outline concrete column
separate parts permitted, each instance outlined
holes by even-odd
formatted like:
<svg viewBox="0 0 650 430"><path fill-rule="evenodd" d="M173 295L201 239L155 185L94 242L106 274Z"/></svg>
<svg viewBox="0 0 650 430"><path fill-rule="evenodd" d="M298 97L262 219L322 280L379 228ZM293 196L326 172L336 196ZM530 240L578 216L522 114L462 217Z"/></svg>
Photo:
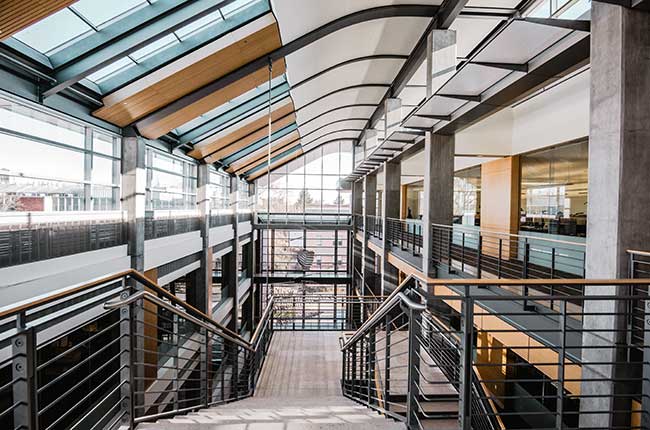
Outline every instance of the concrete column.
<svg viewBox="0 0 650 430"><path fill-rule="evenodd" d="M428 35L427 46L427 79L426 83L427 87L427 98L434 93L444 84L455 71L457 62L456 33L454 30L434 30Z"/></svg>
<svg viewBox="0 0 650 430"><path fill-rule="evenodd" d="M373 270L374 266L374 253L368 247L368 240L369 236L368 231L367 221L366 217L376 215L376 204L377 182L376 174L364 176L364 195L363 210L364 220L365 220L362 249L362 274L363 282L361 292L362 295L366 295L365 289L366 281L366 270Z"/></svg>
<svg viewBox="0 0 650 430"><path fill-rule="evenodd" d="M395 267L388 263L387 259L390 248L387 239L388 225L387 218L400 219L400 200L401 178L401 161L389 161L384 163L382 176L384 187L382 203L382 210L383 230L385 233L382 238L383 252L381 264L382 264L382 278L381 295L386 294L393 290L399 283L399 272Z"/></svg>
<svg viewBox="0 0 650 430"><path fill-rule="evenodd" d="M423 241L422 255L423 259L422 271L426 276L433 277L437 276L435 267L431 262L432 236L432 224L452 225L453 217L453 188L454 164L455 136L426 133L425 140L424 159L425 163L424 182L424 204L422 221Z"/></svg>
<svg viewBox="0 0 650 430"><path fill-rule="evenodd" d="M624 278L629 276L627 249L648 249L650 233L645 221L650 218L650 176L647 170L650 163L650 115L647 107L650 96L650 13L595 1L591 10L591 73L588 208L586 278ZM595 382L583 382L581 391L582 395L597 395L602 397L582 399L581 411L624 411L630 407L629 401L605 397L625 393L628 384L610 379L628 377L633 365L583 365L583 378L605 378L611 381ZM592 332L583 334L583 345L596 348L585 348L582 352L583 362L610 362L624 357L625 350L613 348L618 342L624 343L623 333ZM611 314L585 316L583 324L584 329L608 330L625 328L625 315L612 316L611 313L624 311L625 303L613 299L609 302L599 301L584 301L585 312ZM583 414L580 420L580 427L604 427L629 426L630 413L612 413L606 414ZM615 296L625 293L625 287L588 287L586 294L609 295ZM646 399L643 408L649 408Z"/></svg>
<svg viewBox="0 0 650 430"><path fill-rule="evenodd" d="M197 269L188 276L189 283L187 287L187 299L188 303L200 310L209 314L212 307L211 301L212 279L212 271L213 267L212 254L209 244L210 220L209 173L209 166L206 164L199 164L198 169L197 200L199 222L203 248L201 255L201 267Z"/></svg>
<svg viewBox="0 0 650 430"><path fill-rule="evenodd" d="M231 320L227 328L237 331L238 309L238 296L237 292L239 280L238 273L239 262L238 259L239 241L237 208L238 184L237 178L233 176L230 180L230 205L232 212L232 218L234 234L232 245L232 252L225 255L222 261L222 271L223 281L227 286L227 293L228 297L233 299L233 307L231 311Z"/></svg>
<svg viewBox="0 0 650 430"><path fill-rule="evenodd" d="M142 138L135 136L123 137L122 146L122 160L121 164L122 174L122 208L126 213L128 245L128 253L131 258L131 267L140 272L144 271L145 212L146 198L145 142Z"/></svg>
<svg viewBox="0 0 650 430"><path fill-rule="evenodd" d="M364 180L360 179L353 183L352 198L352 214L363 214L363 194Z"/></svg>
<svg viewBox="0 0 650 430"><path fill-rule="evenodd" d="M394 131L400 128L402 120L402 104L401 99L397 98L387 98L384 105L385 117L385 136L387 137Z"/></svg>

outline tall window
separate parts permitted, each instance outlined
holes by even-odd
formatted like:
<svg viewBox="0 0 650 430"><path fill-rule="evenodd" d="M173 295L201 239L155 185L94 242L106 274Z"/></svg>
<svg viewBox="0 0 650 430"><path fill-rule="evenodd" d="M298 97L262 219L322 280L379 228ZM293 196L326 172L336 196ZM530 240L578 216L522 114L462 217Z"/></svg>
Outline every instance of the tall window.
<svg viewBox="0 0 650 430"><path fill-rule="evenodd" d="M223 211L230 209L230 179L229 175L221 171L211 169L209 173L210 207L212 210Z"/></svg>
<svg viewBox="0 0 650 430"><path fill-rule="evenodd" d="M299 215L308 214L320 215L337 214L351 214L351 191L341 188L341 181L352 171L352 142L343 141L328 144L311 151L282 167L272 172L269 179L266 175L256 181L257 199L257 211L263 213L267 210L268 193L270 181L270 212L275 215L276 219L291 219Z"/></svg>
<svg viewBox="0 0 650 430"><path fill-rule="evenodd" d="M0 212L16 211L29 212L94 211L116 210L120 208L120 136L65 118L46 109L3 97L0 101L0 198Z"/></svg>
<svg viewBox="0 0 650 430"><path fill-rule="evenodd" d="M168 209L179 209L192 210L196 209L197 177L197 166L195 162L162 152L147 146L146 164L147 170L147 210Z"/></svg>

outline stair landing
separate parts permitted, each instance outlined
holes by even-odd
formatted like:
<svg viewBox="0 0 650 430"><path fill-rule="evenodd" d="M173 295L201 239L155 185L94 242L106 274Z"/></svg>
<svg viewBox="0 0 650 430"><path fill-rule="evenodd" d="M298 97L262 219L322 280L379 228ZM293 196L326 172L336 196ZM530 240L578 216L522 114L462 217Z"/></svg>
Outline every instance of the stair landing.
<svg viewBox="0 0 650 430"><path fill-rule="evenodd" d="M406 429L404 424L384 417L372 410L343 397L340 386L341 358L338 341L340 332L275 332L254 397L169 419L163 419L153 423L140 424L137 429L178 430L274 430L323 429L385 430Z"/></svg>

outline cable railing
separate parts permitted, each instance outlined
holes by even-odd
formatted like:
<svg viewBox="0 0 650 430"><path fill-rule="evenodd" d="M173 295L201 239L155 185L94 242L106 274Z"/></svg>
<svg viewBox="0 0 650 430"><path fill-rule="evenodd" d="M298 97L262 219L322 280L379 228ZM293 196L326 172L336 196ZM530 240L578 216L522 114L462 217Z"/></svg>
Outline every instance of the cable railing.
<svg viewBox="0 0 650 430"><path fill-rule="evenodd" d="M365 220L364 227L367 234L381 240L383 236L383 221L381 217L372 215L366 215Z"/></svg>
<svg viewBox="0 0 650 430"><path fill-rule="evenodd" d="M396 247L403 251L410 252L412 255L417 256L421 255L423 243L422 224L419 222L391 218L387 218L386 222L387 228L387 234L386 238L389 245Z"/></svg>
<svg viewBox="0 0 650 430"><path fill-rule="evenodd" d="M507 292L515 283L528 283L531 291L559 280L485 280L453 279L428 283L402 284L362 326L342 344L343 363L342 386L345 395L387 415L405 422L413 429L452 426L462 429L511 429L523 428L546 429L642 429L649 418L647 403L650 392L645 376L650 363L650 348L636 342L632 335L633 327L629 324L630 310L646 303L647 295L633 294L640 289L647 289L650 279L591 280L575 279L563 281L586 294L572 297L544 294L542 300L559 302L559 310L527 311L520 295ZM641 318L650 321L650 309L646 309ZM650 328L642 327L644 337Z"/></svg>
<svg viewBox="0 0 650 430"><path fill-rule="evenodd" d="M250 343L133 270L129 270L22 305L0 311L0 428L55 429L81 428L94 429L124 427L133 428L140 423L246 397L253 394L272 334L269 309L264 313Z"/></svg>
<svg viewBox="0 0 650 430"><path fill-rule="evenodd" d="M345 296L317 293L297 293L291 294L274 295L274 303L272 323L274 331L333 331L356 330L363 319L362 313L364 308L371 311L378 307L383 298L372 295L363 296L359 295Z"/></svg>

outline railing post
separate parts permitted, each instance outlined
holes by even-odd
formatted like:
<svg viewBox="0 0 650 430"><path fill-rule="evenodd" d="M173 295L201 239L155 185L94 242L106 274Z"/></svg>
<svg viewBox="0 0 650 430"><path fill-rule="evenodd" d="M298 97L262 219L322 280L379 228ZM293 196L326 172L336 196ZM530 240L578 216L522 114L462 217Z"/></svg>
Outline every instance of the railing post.
<svg viewBox="0 0 650 430"><path fill-rule="evenodd" d="M462 235L461 246L461 272L464 272L465 258L465 232L462 232L461 235Z"/></svg>
<svg viewBox="0 0 650 430"><path fill-rule="evenodd" d="M210 351L209 344L209 333L207 329L203 328L201 330L204 334L204 341L201 345L200 357L202 357L200 365L200 375L201 380L200 383L201 397L203 400L203 405L206 409L209 405L208 373L209 351Z"/></svg>
<svg viewBox="0 0 650 430"><path fill-rule="evenodd" d="M459 401L459 430L471 430L471 391L473 370L472 366L473 360L473 334L474 306L473 299L470 295L470 287L466 285L465 294L462 299L461 322L460 378Z"/></svg>
<svg viewBox="0 0 650 430"><path fill-rule="evenodd" d="M479 232L478 238L477 251L477 278L481 279L482 275L482 244L483 240L482 239L482 234L481 236Z"/></svg>
<svg viewBox="0 0 650 430"><path fill-rule="evenodd" d="M375 360L376 356L375 349L375 329L370 329L368 336L368 341L366 349L366 354L367 356L366 361L368 372L368 382L367 386L368 400L368 404L374 404L374 399L372 395L373 391L373 387L375 378Z"/></svg>
<svg viewBox="0 0 650 430"><path fill-rule="evenodd" d="M421 327L421 310L409 309L408 355L408 382L407 405L407 426L410 430L419 428L419 421L418 417L419 405L419 373L420 359L419 355L420 349Z"/></svg>
<svg viewBox="0 0 650 430"><path fill-rule="evenodd" d="M528 279L528 268L530 257L530 245L527 239L525 239L523 264L522 271L522 279ZM529 291L528 284L522 282L522 288L523 306L524 310L533 310L534 306L528 304L528 295Z"/></svg>
<svg viewBox="0 0 650 430"><path fill-rule="evenodd" d="M384 409L389 412L390 408L390 403L389 399L390 393L390 347L391 339L390 314L387 314L385 318L385 328L386 332L385 339L385 346L384 350L385 354L385 358L384 362L385 364L384 387L383 393L384 405Z"/></svg>
<svg viewBox="0 0 650 430"><path fill-rule="evenodd" d="M645 300L644 306L645 312L643 312L644 322L644 332L643 336L644 340L643 345L643 358L642 375L643 379L642 386L642 405L641 428L650 428L650 300Z"/></svg>
<svg viewBox="0 0 650 430"><path fill-rule="evenodd" d="M502 251L502 238L499 238L498 243L498 250L497 269L497 278L501 279L501 271Z"/></svg>
<svg viewBox="0 0 650 430"><path fill-rule="evenodd" d="M558 381L556 405L556 429L563 429L564 413L564 399L565 371L566 349L566 300L560 300L560 311L558 320L560 335L560 341L558 347Z"/></svg>
<svg viewBox="0 0 650 430"><path fill-rule="evenodd" d="M133 383L134 379L133 368L133 349L135 344L132 320L133 310L133 304L119 308L120 330L120 380L121 384L120 393L123 399L120 408L123 415L121 421L123 425L128 425L128 428L134 428L135 408L134 410L135 398L133 394L135 387ZM120 299L125 301L129 296L128 285L123 278L122 283L123 290L120 294Z"/></svg>
<svg viewBox="0 0 650 430"><path fill-rule="evenodd" d="M36 339L34 329L26 327L26 317L24 311L17 315L16 324L17 334L11 338L13 362L12 360L12 378L15 382L13 384L13 402L16 406L13 411L14 424L14 428L21 428L31 430L36 430L38 427L38 411L36 391Z"/></svg>

